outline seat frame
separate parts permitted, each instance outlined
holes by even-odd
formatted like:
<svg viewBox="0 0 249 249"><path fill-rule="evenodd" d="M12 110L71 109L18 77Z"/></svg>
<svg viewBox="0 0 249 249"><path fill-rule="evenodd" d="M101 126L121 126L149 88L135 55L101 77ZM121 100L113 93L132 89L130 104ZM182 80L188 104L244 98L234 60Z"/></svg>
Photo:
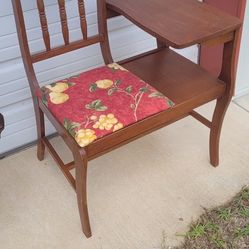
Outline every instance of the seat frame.
<svg viewBox="0 0 249 249"><path fill-rule="evenodd" d="M106 0L97 0L99 34L88 38L84 0L78 0L80 19L82 34L82 39L75 42L70 42L67 22L67 18L64 0L58 0L59 6L62 30L65 45L55 48L51 48L47 20L43 0L37 0L38 7L41 25L46 51L31 55L29 47L25 24L21 2L21 0L12 0L17 29L22 56L32 95L37 125L37 157L41 162L44 158L45 147L46 147L71 185L75 189L77 196L79 212L81 221L82 229L86 237L92 236L89 219L87 203L87 170L89 161L99 156L151 132L190 115L205 125L210 129L210 158L212 166L218 166L219 162L219 144L222 125L225 114L234 92L235 78L234 64L238 33L233 31L231 40L225 40L223 63L221 74L219 79L225 82L226 86L223 93L214 93L211 99L196 100L192 106L178 106L170 112L163 112L134 124L126 129L121 130L109 135L105 138L100 139L85 148L81 148L74 139L43 103L38 96L40 92L40 88L36 76L33 65L38 62L81 48L98 43L100 44L105 64L113 63L109 44L107 28L107 19L118 15L119 14L107 9ZM47 138L45 134L44 114L46 115L73 154L74 161L65 165ZM217 98L217 102L212 121L207 120L207 119L193 110L202 104ZM157 37L157 49L141 55L130 58L120 63L121 65L130 62L135 61L144 56L161 51L169 48ZM76 171L75 179L70 172L74 167ZM104 146L107 141L113 146L110 147Z"/></svg>

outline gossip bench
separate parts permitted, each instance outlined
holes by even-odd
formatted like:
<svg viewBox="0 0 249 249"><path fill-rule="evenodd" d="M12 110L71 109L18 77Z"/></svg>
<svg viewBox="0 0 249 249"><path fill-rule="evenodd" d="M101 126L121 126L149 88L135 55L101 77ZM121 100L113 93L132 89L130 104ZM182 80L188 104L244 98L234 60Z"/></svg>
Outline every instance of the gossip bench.
<svg viewBox="0 0 249 249"><path fill-rule="evenodd" d="M22 56L32 95L36 117L38 141L37 156L39 160L43 160L46 147L69 182L76 191L81 222L83 231L86 237L91 237L91 232L87 204L87 169L89 161L149 133L190 115L205 125L210 129L210 158L212 166L218 166L219 160L219 142L222 125L225 113L233 95L235 80L234 56L237 45L238 32L241 25L239 20L196 0L101 0L97 0L98 26L98 34L89 37L84 0L76 1L82 38L77 41L71 41L68 22L66 5L64 0L58 0L59 13L61 24L61 29L64 45L52 48L44 0L37 0L37 5L45 50L35 54L31 53L28 40L21 0L12 0L17 29ZM44 60L97 43L100 45L105 65L56 82L49 83L42 87L38 83L33 65ZM157 48L140 55L115 63L112 58L108 40L107 19L116 17L122 15L157 39ZM224 44L223 64L220 76L216 78L197 65L173 51L170 47L179 48L184 48L195 44L201 44L205 46ZM49 119L72 152L75 161L67 164L63 162L45 135L44 114ZM218 101L211 121L197 113L194 109L213 100ZM75 167L76 177L72 176L71 171Z"/></svg>

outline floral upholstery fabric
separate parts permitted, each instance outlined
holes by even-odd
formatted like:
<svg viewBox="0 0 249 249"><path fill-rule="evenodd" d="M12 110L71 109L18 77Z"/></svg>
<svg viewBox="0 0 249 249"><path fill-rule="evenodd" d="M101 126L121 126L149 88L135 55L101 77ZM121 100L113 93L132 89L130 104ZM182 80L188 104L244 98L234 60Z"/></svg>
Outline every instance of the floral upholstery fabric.
<svg viewBox="0 0 249 249"><path fill-rule="evenodd" d="M65 128L75 139L80 146L84 147L100 138L148 117L162 111L166 110L175 104L161 93L151 86L124 68L115 63L109 65L88 71L76 76L45 86L41 88L42 96L42 101L59 121L63 124Z"/></svg>

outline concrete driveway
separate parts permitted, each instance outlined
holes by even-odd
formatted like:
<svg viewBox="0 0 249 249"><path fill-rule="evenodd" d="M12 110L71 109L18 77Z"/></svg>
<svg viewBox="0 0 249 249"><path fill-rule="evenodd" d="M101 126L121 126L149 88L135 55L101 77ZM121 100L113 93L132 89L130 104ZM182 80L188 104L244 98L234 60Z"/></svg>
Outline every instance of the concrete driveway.
<svg viewBox="0 0 249 249"><path fill-rule="evenodd" d="M8 249L101 249L160 249L164 232L168 246L172 246L180 243L182 238L175 235L186 232L190 221L195 219L203 212L202 207L209 208L226 202L245 185L249 183L249 113L233 103L226 117L221 143L221 165L216 169L210 166L208 155L208 129L190 117L171 125L108 154L90 162L89 169L88 194L90 216L93 234L92 238L86 239L81 232L76 196L48 153L43 163L37 161L34 147L26 150L0 161L0 234L1 248ZM52 140L66 160L70 160L70 154L58 137ZM212 103L200 109L202 113L210 113L213 107Z"/></svg>

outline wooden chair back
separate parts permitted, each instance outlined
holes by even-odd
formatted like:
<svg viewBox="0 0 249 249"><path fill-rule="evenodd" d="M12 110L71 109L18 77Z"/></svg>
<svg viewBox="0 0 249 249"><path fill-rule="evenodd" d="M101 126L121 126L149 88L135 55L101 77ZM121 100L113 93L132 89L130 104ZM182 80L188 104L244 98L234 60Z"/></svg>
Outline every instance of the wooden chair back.
<svg viewBox="0 0 249 249"><path fill-rule="evenodd" d="M82 33L82 39L72 42L70 41L69 32L69 28L65 0L58 0L59 14L64 45L57 47L51 47L51 42L48 23L45 9L44 0L36 0L39 16L43 39L45 46L45 50L34 54L31 54L28 42L26 25L25 24L21 0L12 0L12 3L17 26L17 30L19 38L21 51L32 94L34 94L39 88L33 67L33 64L53 57L98 43L100 43L104 60L106 64L110 63L113 61L111 56L108 38L106 16L105 0L97 0L98 26L99 31L97 35L91 36L88 35L88 30L86 16L85 4L84 0L77 0L81 31Z"/></svg>

